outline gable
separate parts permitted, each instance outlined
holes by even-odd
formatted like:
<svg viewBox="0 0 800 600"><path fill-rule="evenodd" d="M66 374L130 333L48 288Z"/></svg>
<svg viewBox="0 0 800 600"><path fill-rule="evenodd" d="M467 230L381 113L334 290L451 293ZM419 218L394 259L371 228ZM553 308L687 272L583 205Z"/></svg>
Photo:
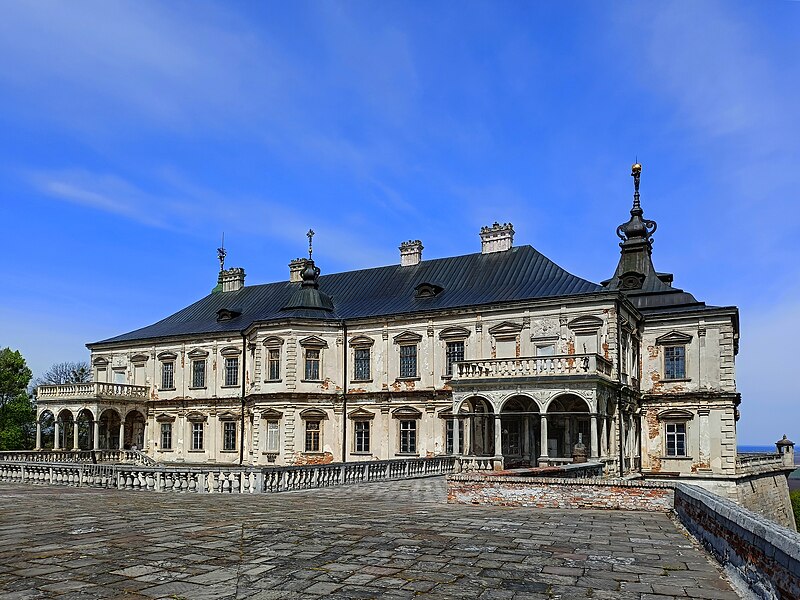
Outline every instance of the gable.
<svg viewBox="0 0 800 600"><path fill-rule="evenodd" d="M690 343L693 336L685 333L673 330L673 331L658 337L654 342L658 345L685 345Z"/></svg>

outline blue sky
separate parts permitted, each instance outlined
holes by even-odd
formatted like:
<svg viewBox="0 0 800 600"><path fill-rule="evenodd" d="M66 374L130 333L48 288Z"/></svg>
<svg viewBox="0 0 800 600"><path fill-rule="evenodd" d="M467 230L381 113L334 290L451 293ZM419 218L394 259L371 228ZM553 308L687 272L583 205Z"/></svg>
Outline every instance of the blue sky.
<svg viewBox="0 0 800 600"><path fill-rule="evenodd" d="M795 343L800 337L798 194L800 182L800 3L756 2L551 2L316 2L312 3L112 2L48 3L4 2L0 30L0 196L4 218L3 292L0 296L0 345L21 349L36 373L59 361L86 359L85 343L147 325L207 294L217 278L215 251L224 230L230 265L245 267L249 284L285 279L289 260L304 253L307 228L315 228L315 257L324 273L397 262L399 241L420 238L426 259L478 251L478 228L497 220L514 222L517 243L532 245L575 274L597 282L612 275L619 255L615 227L627 219L631 195L630 165L636 156L643 163L642 198L646 216L658 221L653 258L658 269L675 273L675 283L712 305L739 305L743 330L736 377L743 396L739 443L770 443L785 433L800 442Z"/></svg>

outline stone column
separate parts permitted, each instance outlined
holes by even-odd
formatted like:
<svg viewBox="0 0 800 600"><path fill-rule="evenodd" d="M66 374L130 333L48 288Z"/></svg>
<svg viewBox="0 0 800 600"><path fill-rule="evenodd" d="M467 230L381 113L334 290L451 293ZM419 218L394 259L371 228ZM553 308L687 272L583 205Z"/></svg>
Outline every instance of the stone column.
<svg viewBox="0 0 800 600"><path fill-rule="evenodd" d="M99 450L99 425L100 423L98 419L93 421L93 441L92 445L94 450Z"/></svg>
<svg viewBox="0 0 800 600"><path fill-rule="evenodd" d="M453 419L453 437L452 435L453 443L453 455L459 456L459 420L456 416Z"/></svg>
<svg viewBox="0 0 800 600"><path fill-rule="evenodd" d="M54 424L54 443L53 450L60 450L60 430L59 423L57 419L55 419Z"/></svg>
<svg viewBox="0 0 800 600"><path fill-rule="evenodd" d="M599 455L598 442L598 418L596 414L591 416L590 425L590 434L591 440L590 447L590 456L593 458L597 458Z"/></svg>
<svg viewBox="0 0 800 600"><path fill-rule="evenodd" d="M42 449L41 446L41 424L39 420L37 418L36 425L36 445L35 450L37 450L38 451Z"/></svg>
<svg viewBox="0 0 800 600"><path fill-rule="evenodd" d="M502 421L500 415L496 415L494 421L494 455L497 457L502 457Z"/></svg>
<svg viewBox="0 0 800 600"><path fill-rule="evenodd" d="M541 451L540 458L548 459L548 423L546 415L542 414L540 418L541 419L540 423Z"/></svg>
<svg viewBox="0 0 800 600"><path fill-rule="evenodd" d="M607 417L605 416L600 419L600 425L601 429L600 436L600 457L607 457L608 449L607 421Z"/></svg>
<svg viewBox="0 0 800 600"><path fill-rule="evenodd" d="M77 420L73 420L73 450L76 451L80 450L79 444L78 425Z"/></svg>
<svg viewBox="0 0 800 600"><path fill-rule="evenodd" d="M699 457L699 470L710 470L711 466L710 462L711 458L711 437L709 423L710 408L703 408L698 411L699 419L698 417ZM688 446L688 434L686 442Z"/></svg>
<svg viewBox="0 0 800 600"><path fill-rule="evenodd" d="M124 446L124 435L125 421L121 419L120 421L119 430L119 437L118 448L119 450L123 450Z"/></svg>

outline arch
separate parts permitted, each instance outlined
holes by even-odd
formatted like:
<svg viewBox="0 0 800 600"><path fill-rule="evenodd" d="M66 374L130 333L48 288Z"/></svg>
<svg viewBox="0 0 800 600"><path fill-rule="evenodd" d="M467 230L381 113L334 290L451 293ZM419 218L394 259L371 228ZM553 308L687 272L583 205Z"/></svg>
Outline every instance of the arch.
<svg viewBox="0 0 800 600"><path fill-rule="evenodd" d="M500 412L513 411L519 412L519 411L523 410L527 412L542 412L542 408L538 401L532 396L523 392L516 392L505 397L500 403ZM525 406L525 408L512 408L510 404L513 402Z"/></svg>
<svg viewBox="0 0 800 600"><path fill-rule="evenodd" d="M126 413L124 423L124 431L123 448L141 450L144 446L145 437L146 419L143 413L136 409L131 409Z"/></svg>
<svg viewBox="0 0 800 600"><path fill-rule="evenodd" d="M462 400L460 412L466 407L468 423L465 429L466 439L465 446L468 454L478 456L495 456L495 411L493 402L485 396L474 394Z"/></svg>
<svg viewBox="0 0 800 600"><path fill-rule="evenodd" d="M78 425L78 448L82 450L91 450L94 446L94 416L92 411L88 407L83 407L78 412L76 418Z"/></svg>
<svg viewBox="0 0 800 600"><path fill-rule="evenodd" d="M471 412L474 405L469 401L474 398L480 399L488 403L493 409L494 404L491 398L485 395L478 393L474 393L469 396L462 398L458 403L456 407L456 412L461 412L465 411Z"/></svg>
<svg viewBox="0 0 800 600"><path fill-rule="evenodd" d="M74 448L76 440L74 438L74 426L75 418L73 412L69 409L65 407L60 410L56 417L59 426L58 431L58 448L65 450L70 450Z"/></svg>
<svg viewBox="0 0 800 600"><path fill-rule="evenodd" d="M500 418L501 450L504 460L504 468L510 468L536 465L540 442L541 420L540 415L541 409L537 401L529 395L522 393L514 393L505 398L501 405Z"/></svg>
<svg viewBox="0 0 800 600"><path fill-rule="evenodd" d="M547 446L549 458L566 459L571 459L575 446L580 442L589 449L591 433L592 408L589 401L580 395L573 393L564 393L555 396L549 403L547 407Z"/></svg>
<svg viewBox="0 0 800 600"><path fill-rule="evenodd" d="M592 408L589 402L585 398L574 393L564 393L553 397L547 405L547 413L560 412L583 412L587 413L592 412Z"/></svg>
<svg viewBox="0 0 800 600"><path fill-rule="evenodd" d="M123 422L121 416L117 409L109 407L100 411L100 415L98 419L98 428L99 434L97 446L101 449L120 449L120 424Z"/></svg>
<svg viewBox="0 0 800 600"><path fill-rule="evenodd" d="M39 413L37 419L40 429L40 447L43 449L53 449L54 445L54 432L56 419L54 413L49 408L44 408Z"/></svg>

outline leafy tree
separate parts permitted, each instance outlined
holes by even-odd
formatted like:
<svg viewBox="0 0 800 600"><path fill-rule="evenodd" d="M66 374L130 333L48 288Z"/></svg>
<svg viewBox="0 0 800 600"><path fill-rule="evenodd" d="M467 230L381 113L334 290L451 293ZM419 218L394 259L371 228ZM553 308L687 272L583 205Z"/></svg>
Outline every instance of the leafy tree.
<svg viewBox="0 0 800 600"><path fill-rule="evenodd" d="M5 348L0 351L0 450L14 450L32 447L35 428L35 410L27 390L32 374L19 351L13 351L9 348Z"/></svg>
<svg viewBox="0 0 800 600"><path fill-rule="evenodd" d="M800 490L790 491L790 496L794 514L796 526L797 529L800 533Z"/></svg>
<svg viewBox="0 0 800 600"><path fill-rule="evenodd" d="M88 362L83 361L79 362L64 362L53 364L42 376L37 378L34 382L34 386L45 385L55 385L71 383L87 383L92 381L92 369Z"/></svg>

